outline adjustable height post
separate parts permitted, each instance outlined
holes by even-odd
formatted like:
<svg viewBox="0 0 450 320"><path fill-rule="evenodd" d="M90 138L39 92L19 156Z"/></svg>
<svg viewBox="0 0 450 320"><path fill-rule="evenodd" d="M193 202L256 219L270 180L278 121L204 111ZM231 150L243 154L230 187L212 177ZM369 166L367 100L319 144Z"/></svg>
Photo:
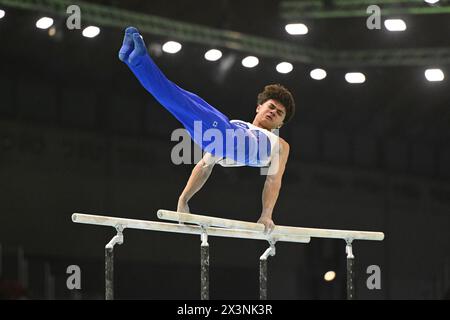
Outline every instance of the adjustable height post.
<svg viewBox="0 0 450 320"><path fill-rule="evenodd" d="M267 279L268 275L267 264L267 260L269 256L274 256L276 252L275 247L275 242L273 241L269 241L270 246L263 254L260 258L260 272L259 276L260 290L259 296L260 300L267 300Z"/></svg>
<svg viewBox="0 0 450 320"><path fill-rule="evenodd" d="M209 300L209 252L208 235L205 229L205 228L202 227L201 242L201 300Z"/></svg>
<svg viewBox="0 0 450 320"><path fill-rule="evenodd" d="M353 264L354 266L354 257L352 249L352 243L353 239L348 239L346 240L347 246L346 244L347 264L347 300L351 300L355 299L354 275Z"/></svg>
<svg viewBox="0 0 450 320"><path fill-rule="evenodd" d="M114 245L123 243L123 226L120 225L116 226L117 233L105 247L105 300L114 300Z"/></svg>

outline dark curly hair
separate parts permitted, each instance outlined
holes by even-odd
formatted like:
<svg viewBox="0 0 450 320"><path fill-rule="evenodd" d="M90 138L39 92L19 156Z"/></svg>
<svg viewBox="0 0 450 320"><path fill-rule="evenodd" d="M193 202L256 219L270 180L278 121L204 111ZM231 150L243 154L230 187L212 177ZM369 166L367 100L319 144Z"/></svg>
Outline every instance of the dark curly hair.
<svg viewBox="0 0 450 320"><path fill-rule="evenodd" d="M259 93L257 99L257 104L260 105L269 100L272 99L276 100L284 106L286 110L286 113L284 121L285 124L291 120L295 113L295 102L292 95L288 89L283 86L279 84L272 84L264 87L263 92Z"/></svg>

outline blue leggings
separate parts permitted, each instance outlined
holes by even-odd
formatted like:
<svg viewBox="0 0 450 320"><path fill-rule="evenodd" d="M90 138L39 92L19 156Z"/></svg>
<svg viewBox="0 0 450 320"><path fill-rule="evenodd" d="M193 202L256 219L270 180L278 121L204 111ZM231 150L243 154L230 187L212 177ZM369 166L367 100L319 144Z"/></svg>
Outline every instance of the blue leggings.
<svg viewBox="0 0 450 320"><path fill-rule="evenodd" d="M181 88L166 78L147 53L139 58L139 62L135 65L127 64L145 89L153 95L161 105L165 107L175 118L179 120L195 142L205 151L211 153L216 157L232 159L241 164L252 166L258 166L259 156L259 152L253 148L259 147L260 134L258 130L256 133L230 122L227 117L198 96ZM204 132L211 129L218 129L222 134L223 140L220 148L212 148L211 141L204 141ZM245 146L234 143L234 149L226 146L227 129L228 133L233 132L244 137ZM195 125L195 121L201 121L201 128L199 128L199 124Z"/></svg>

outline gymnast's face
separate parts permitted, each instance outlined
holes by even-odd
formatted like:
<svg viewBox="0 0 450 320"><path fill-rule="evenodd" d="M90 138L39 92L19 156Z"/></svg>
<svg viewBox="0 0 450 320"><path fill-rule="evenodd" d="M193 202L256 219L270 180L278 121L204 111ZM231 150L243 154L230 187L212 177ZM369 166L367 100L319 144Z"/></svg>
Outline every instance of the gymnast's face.
<svg viewBox="0 0 450 320"><path fill-rule="evenodd" d="M255 121L262 127L266 129L271 130L282 127L286 114L286 109L278 100L270 99L262 104L257 106L256 111L257 115Z"/></svg>

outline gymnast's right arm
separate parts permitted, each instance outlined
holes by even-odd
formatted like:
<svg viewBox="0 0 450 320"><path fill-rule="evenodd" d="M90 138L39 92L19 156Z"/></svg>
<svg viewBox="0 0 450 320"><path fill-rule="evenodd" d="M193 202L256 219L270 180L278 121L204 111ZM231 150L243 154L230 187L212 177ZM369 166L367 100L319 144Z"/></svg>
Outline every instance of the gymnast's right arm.
<svg viewBox="0 0 450 320"><path fill-rule="evenodd" d="M185 188L179 198L177 208L177 212L183 212L190 213L188 203L192 196L199 191L208 179L217 160L218 159L214 157L209 153L205 153L205 155L196 165L193 170Z"/></svg>

